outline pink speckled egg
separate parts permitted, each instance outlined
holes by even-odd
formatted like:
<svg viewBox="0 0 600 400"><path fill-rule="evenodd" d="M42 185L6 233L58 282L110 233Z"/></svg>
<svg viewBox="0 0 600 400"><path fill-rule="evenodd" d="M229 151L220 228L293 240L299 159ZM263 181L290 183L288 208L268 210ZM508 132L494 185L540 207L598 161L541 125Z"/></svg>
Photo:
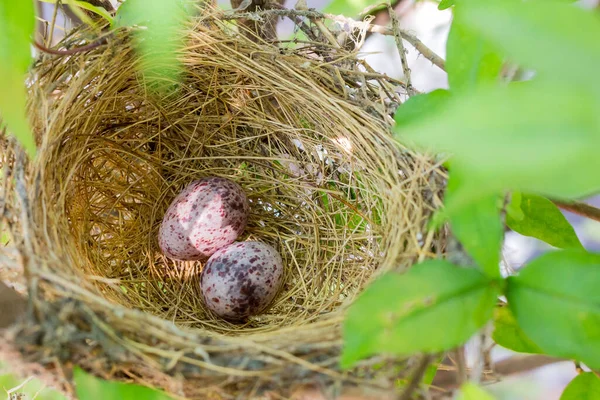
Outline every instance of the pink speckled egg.
<svg viewBox="0 0 600 400"><path fill-rule="evenodd" d="M166 213L159 230L159 245L162 251L167 257L178 260L200 260L208 258L219 249L234 242L243 231L246 225L249 213L249 204L245 194L239 185L227 179L218 177L211 177L195 181L186 187L173 201Z"/></svg>
<svg viewBox="0 0 600 400"><path fill-rule="evenodd" d="M275 297L283 282L283 264L282 259L278 252L271 246L260 242L241 242L230 245L219 250L211 256L203 270L201 278L201 289L206 306L216 314L226 319L233 320L241 320L265 310Z"/></svg>

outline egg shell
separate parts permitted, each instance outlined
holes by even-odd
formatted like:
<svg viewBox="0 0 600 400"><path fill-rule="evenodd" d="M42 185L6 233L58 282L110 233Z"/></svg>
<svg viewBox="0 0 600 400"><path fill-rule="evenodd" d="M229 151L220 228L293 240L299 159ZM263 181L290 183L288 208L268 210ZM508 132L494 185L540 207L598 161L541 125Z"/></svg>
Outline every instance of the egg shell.
<svg viewBox="0 0 600 400"><path fill-rule="evenodd" d="M211 177L195 181L186 187L173 201L167 210L159 230L159 247L167 257L178 260L201 260L206 259L219 249L234 242L243 231L247 223L249 212L249 205L247 197L239 185L227 179L218 177Z"/></svg>
<svg viewBox="0 0 600 400"><path fill-rule="evenodd" d="M201 289L206 306L216 314L226 319L233 320L243 320L249 316L257 314L264 310L272 301L281 287L283 280L283 264L281 256L272 246L261 242L242 242L230 245L217 251L208 261L204 268L201 278Z"/></svg>

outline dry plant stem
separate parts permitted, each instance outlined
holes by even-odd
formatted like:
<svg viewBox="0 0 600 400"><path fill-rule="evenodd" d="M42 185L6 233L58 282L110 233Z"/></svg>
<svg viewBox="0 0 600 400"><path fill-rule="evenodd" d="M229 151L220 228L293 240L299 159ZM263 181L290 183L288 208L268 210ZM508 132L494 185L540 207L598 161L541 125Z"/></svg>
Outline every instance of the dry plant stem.
<svg viewBox="0 0 600 400"><path fill-rule="evenodd" d="M456 380L457 386L460 386L468 380L465 352L465 346L460 346L462 347L457 348L455 352L455 356L456 360L455 360L457 367L456 376Z"/></svg>
<svg viewBox="0 0 600 400"><path fill-rule="evenodd" d="M388 4L388 11L391 22L392 27L393 35L402 64L404 77L406 81L407 89L409 96L414 95L411 79L411 73L406 56L406 50L404 47L398 18L394 10L390 4Z"/></svg>
<svg viewBox="0 0 600 400"><path fill-rule="evenodd" d="M597 208L582 202L565 202L557 200L552 200L553 203L562 209L587 218L600 222L600 209Z"/></svg>
<svg viewBox="0 0 600 400"><path fill-rule="evenodd" d="M49 27L49 34L47 40L45 44L47 47L51 47L54 36L54 31L56 23L56 20L58 12L59 7L59 3L57 3L54 8L53 10L53 14L50 26Z"/></svg>
<svg viewBox="0 0 600 400"><path fill-rule="evenodd" d="M415 392L419 387L423 379L423 377L429 366L433 360L433 356L427 354L423 356L414 372L411 377L409 383L400 395L398 400L411 400Z"/></svg>
<svg viewBox="0 0 600 400"><path fill-rule="evenodd" d="M275 15L289 17L304 17L317 19L320 18L330 19L347 25L353 28L362 29L366 27L367 32L377 33L389 36L394 36L394 32L391 28L370 24L367 22L358 21L338 15L326 14L312 10L305 11L301 10L274 9L270 10L260 11L253 13L241 13L225 12L221 17L223 20L245 18L255 18L262 15ZM424 44L415 36L401 29L400 33L403 39L409 43L420 53L438 67L445 71L445 61L431 49Z"/></svg>

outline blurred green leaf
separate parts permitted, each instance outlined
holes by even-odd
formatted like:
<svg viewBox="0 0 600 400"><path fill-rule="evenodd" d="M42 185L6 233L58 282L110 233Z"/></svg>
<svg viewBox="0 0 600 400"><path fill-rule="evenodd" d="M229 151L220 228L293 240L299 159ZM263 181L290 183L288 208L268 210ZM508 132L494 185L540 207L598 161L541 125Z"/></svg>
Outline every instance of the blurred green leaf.
<svg viewBox="0 0 600 400"><path fill-rule="evenodd" d="M178 52L184 45L181 29L185 26L186 19L189 15L189 10L183 0L177 1L149 0L128 0L119 7L114 23L118 27L135 27L135 45L142 58L142 70L148 86L155 91L162 92L177 84L182 72L182 66L177 56Z"/></svg>
<svg viewBox="0 0 600 400"><path fill-rule="evenodd" d="M507 224L511 229L523 235L537 238L555 247L562 248L577 248L582 249L583 247L576 234L574 229L556 205L549 200L543 197L531 194L523 194L521 200L520 207L523 213L523 218L519 220L514 219L509 212L506 219Z"/></svg>
<svg viewBox="0 0 600 400"><path fill-rule="evenodd" d="M96 6L91 4L86 1L72 0L61 0L61 4L76 6L83 9L90 11L102 17L106 20L112 25L114 21L112 17L108 11L104 8L100 6ZM46 3L56 4L59 0L38 0Z"/></svg>
<svg viewBox="0 0 600 400"><path fill-rule="evenodd" d="M455 0L441 0L440 4L438 5L438 9L440 10L444 10L448 8L449 8L455 4Z"/></svg>
<svg viewBox="0 0 600 400"><path fill-rule="evenodd" d="M504 233L498 205L499 196L491 195L474 202L468 207L459 209L449 215L453 234L462 244L468 253L490 278L500 278L500 254ZM451 168L449 181L444 199L451 202L454 194L461 186L465 179L456 171Z"/></svg>
<svg viewBox="0 0 600 400"><path fill-rule="evenodd" d="M597 40L600 35L600 15L563 2L549 1L526 2L518 0L462 0L461 4L464 8L464 22L502 50L514 61L535 69L543 77L550 77L561 82L568 80L576 82L585 87L594 86L597 92L600 88L600 80L596 71L600 63L600 53Z"/></svg>
<svg viewBox="0 0 600 400"><path fill-rule="evenodd" d="M434 113L441 109L446 103L450 97L450 91L442 89L438 89L431 92L414 96L411 97L398 108L394 116L398 129L405 125L418 120L429 114Z"/></svg>
<svg viewBox="0 0 600 400"><path fill-rule="evenodd" d="M503 65L503 59L495 47L467 24L464 20L463 7L459 6L455 9L454 16L447 42L447 49L446 68L450 88L453 93L471 89L482 83L497 82Z"/></svg>
<svg viewBox="0 0 600 400"><path fill-rule="evenodd" d="M425 385L431 385L437 374L439 367L442 362L444 358L444 356L439 356L434 362L428 366L423 377L422 382Z"/></svg>
<svg viewBox="0 0 600 400"><path fill-rule="evenodd" d="M325 13L337 14L341 14L347 16L355 16L361 14L366 8L385 2L381 0L332 0L324 9Z"/></svg>
<svg viewBox="0 0 600 400"><path fill-rule="evenodd" d="M600 119L597 111L600 107L600 101L589 92L566 85L527 82L505 87L482 87L469 94L454 96L437 112L396 129L397 138L404 143L412 143L421 147L453 154L452 169L460 168L470 179L455 192L452 204L447 204L449 215L453 208L463 207L489 195L512 189L538 193L559 198L583 197L600 189L600 158L596 153L600 145Z"/></svg>
<svg viewBox="0 0 600 400"><path fill-rule="evenodd" d="M506 205L506 209L507 215L511 217L512 219L517 221L521 221L526 217L521 208L522 194L516 190L511 193L511 201Z"/></svg>
<svg viewBox="0 0 600 400"><path fill-rule="evenodd" d="M600 400L600 380L596 374L592 372L586 372L580 374L570 382L561 395L560 400Z"/></svg>
<svg viewBox="0 0 600 400"><path fill-rule="evenodd" d="M545 254L530 263L516 276L508 278L507 297L511 309L523 332L547 354L557 357L582 361L592 368L600 368L600 289L600 255L577 250L563 250Z"/></svg>
<svg viewBox="0 0 600 400"><path fill-rule="evenodd" d="M171 397L159 391L143 386L112 381L108 381L100 379L88 374L79 368L74 368L74 378L78 400L95 400L118 399L160 400L171 400Z"/></svg>
<svg viewBox="0 0 600 400"><path fill-rule="evenodd" d="M454 347L467 340L492 317L493 308L499 292L497 285L478 270L462 268L440 260L431 260L415 266L404 274L388 273L369 286L349 309L343 327L344 346L341 363L343 368L348 368L361 359L376 353L389 353L407 355L417 352L440 352Z"/></svg>
<svg viewBox="0 0 600 400"><path fill-rule="evenodd" d="M35 18L33 0L16 1L12 0L0 0L0 129L6 125L8 131L16 137L32 157L35 153L35 142L26 115L26 99L25 78L32 59L31 50L31 40L35 26Z"/></svg>
<svg viewBox="0 0 600 400"><path fill-rule="evenodd" d="M544 353L522 330L519 326L517 321L508 307L497 307L494 314L494 331L492 335L493 340L499 345L516 352L529 353Z"/></svg>
<svg viewBox="0 0 600 400"><path fill-rule="evenodd" d="M5 360L0 359L0 398L8 398L6 391L9 391L13 394L24 394L26 399L49 400L66 400L66 397L54 389L46 388L42 381L36 378L20 379L11 372L11 368L9 364L4 362Z"/></svg>
<svg viewBox="0 0 600 400"><path fill-rule="evenodd" d="M466 382L468 383L463 384L460 389L455 398L455 400L494 400L493 396L478 386L470 382Z"/></svg>

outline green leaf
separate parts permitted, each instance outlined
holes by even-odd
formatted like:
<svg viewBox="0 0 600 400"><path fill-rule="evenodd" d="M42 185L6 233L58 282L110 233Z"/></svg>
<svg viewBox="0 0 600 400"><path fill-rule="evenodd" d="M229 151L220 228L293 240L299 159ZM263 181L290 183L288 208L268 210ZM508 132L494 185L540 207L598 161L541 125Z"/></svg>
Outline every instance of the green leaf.
<svg viewBox="0 0 600 400"><path fill-rule="evenodd" d="M183 69L180 61L177 56L178 51L184 46L183 37L180 29L184 26L189 15L189 10L182 1L146 0L128 0L119 7L114 23L118 27L138 27L135 31L135 45L142 58L142 70L148 86L155 91L162 92L177 85Z"/></svg>
<svg viewBox="0 0 600 400"><path fill-rule="evenodd" d="M494 324L495 328L492 337L497 344L508 349L518 352L527 353L543 353L543 351L523 332L514 316L508 307L499 307L495 309L494 320Z"/></svg>
<svg viewBox="0 0 600 400"><path fill-rule="evenodd" d="M508 278L507 299L513 313L524 333L529 337L547 354L558 357L582 361L592 368L600 368L600 289L600 255L577 250L562 250L543 255L530 263L516 276Z"/></svg>
<svg viewBox="0 0 600 400"><path fill-rule="evenodd" d="M460 389L455 399L456 400L494 400L494 397L484 390L478 386L470 382L466 382L468 383L463 384Z"/></svg>
<svg viewBox="0 0 600 400"><path fill-rule="evenodd" d="M404 274L388 273L369 286L349 309L343 327L344 347L341 361L342 367L347 368L353 365L356 361L377 353L387 353L407 355L417 352L440 352L455 347L469 339L474 333L490 319L499 292L496 281L491 281L478 270L462 268L440 260L431 260L415 266Z"/></svg>
<svg viewBox="0 0 600 400"><path fill-rule="evenodd" d="M600 63L600 53L597 39L600 35L600 16L596 13L578 8L564 2L548 1L525 2L518 0L491 0L483 2L479 0L463 0L465 23L503 50L511 59L534 69L542 76L561 81L567 80L574 81L585 87L592 85L596 90L600 89L600 81L597 74L597 68Z"/></svg>
<svg viewBox="0 0 600 400"><path fill-rule="evenodd" d="M500 254L504 233L498 205L499 196L491 195L473 202L470 207L460 208L449 214L452 232L485 273L492 278L500 278ZM464 179L458 172L451 169L445 200L451 202L454 194L460 187Z"/></svg>
<svg viewBox="0 0 600 400"><path fill-rule="evenodd" d="M61 0L61 4L72 5L90 11L102 17L106 20L112 25L113 23L113 19L109 12L105 8L100 6L96 6L91 4L86 1L72 0ZM38 0L46 3L56 4L59 0Z"/></svg>
<svg viewBox="0 0 600 400"><path fill-rule="evenodd" d="M74 378L78 400L94 400L117 399L163 400L170 400L171 398L162 392L143 386L112 381L108 381L100 379L88 374L79 368L74 368Z"/></svg>
<svg viewBox="0 0 600 400"><path fill-rule="evenodd" d="M461 169L469 179L468 183L460 187L453 198L453 207L466 206L482 197L510 190L538 193L551 197L562 198L582 197L600 190L600 158L596 154L600 144L600 119L597 111L600 107L600 100L584 89L540 82L528 82L506 87L480 87L472 93L451 97L444 107L429 115L396 129L397 138L404 143L411 143L419 147L453 154L452 167Z"/></svg>
<svg viewBox="0 0 600 400"><path fill-rule="evenodd" d="M444 358L444 356L439 356L434 362L428 366L423 377L422 382L425 385L431 385L437 374L439 367L442 362Z"/></svg>
<svg viewBox="0 0 600 400"><path fill-rule="evenodd" d="M446 69L450 88L453 93L471 89L482 83L497 82L503 65L503 59L494 46L477 32L472 29L464 20L463 7L456 7L447 43Z"/></svg>
<svg viewBox="0 0 600 400"><path fill-rule="evenodd" d="M506 205L506 209L507 215L511 217L512 219L517 221L521 221L525 218L525 214L521 208L522 195L519 191L515 191L511 193L511 201Z"/></svg>
<svg viewBox="0 0 600 400"><path fill-rule="evenodd" d="M586 372L579 375L571 381L562 394L560 400L600 400L600 379L592 372Z"/></svg>
<svg viewBox="0 0 600 400"><path fill-rule="evenodd" d="M337 14L341 14L347 16L355 16L361 14L367 8L384 2L380 0L332 0L324 9L325 13Z"/></svg>
<svg viewBox="0 0 600 400"><path fill-rule="evenodd" d="M440 10L444 10L448 8L449 8L455 4L455 0L441 0L440 4L438 5L438 9Z"/></svg>
<svg viewBox="0 0 600 400"><path fill-rule="evenodd" d="M515 219L508 213L506 221L508 226L513 230L523 235L537 238L555 247L562 248L573 248L582 249L583 247L578 238L573 227L554 203L543 197L531 194L523 194L521 201L521 209L523 213L523 217L520 221Z"/></svg>
<svg viewBox="0 0 600 400"><path fill-rule="evenodd" d="M450 97L450 91L442 89L438 89L431 92L410 97L407 101L402 104L397 110L394 117L398 128L400 128L405 125L418 120L429 114L434 113L443 108L444 105Z"/></svg>
<svg viewBox="0 0 600 400"><path fill-rule="evenodd" d="M32 157L35 153L35 142L26 115L26 100L25 77L31 62L31 39L35 26L35 18L33 0L16 1L12 0L0 0L0 130L5 124L9 132L18 139Z"/></svg>

